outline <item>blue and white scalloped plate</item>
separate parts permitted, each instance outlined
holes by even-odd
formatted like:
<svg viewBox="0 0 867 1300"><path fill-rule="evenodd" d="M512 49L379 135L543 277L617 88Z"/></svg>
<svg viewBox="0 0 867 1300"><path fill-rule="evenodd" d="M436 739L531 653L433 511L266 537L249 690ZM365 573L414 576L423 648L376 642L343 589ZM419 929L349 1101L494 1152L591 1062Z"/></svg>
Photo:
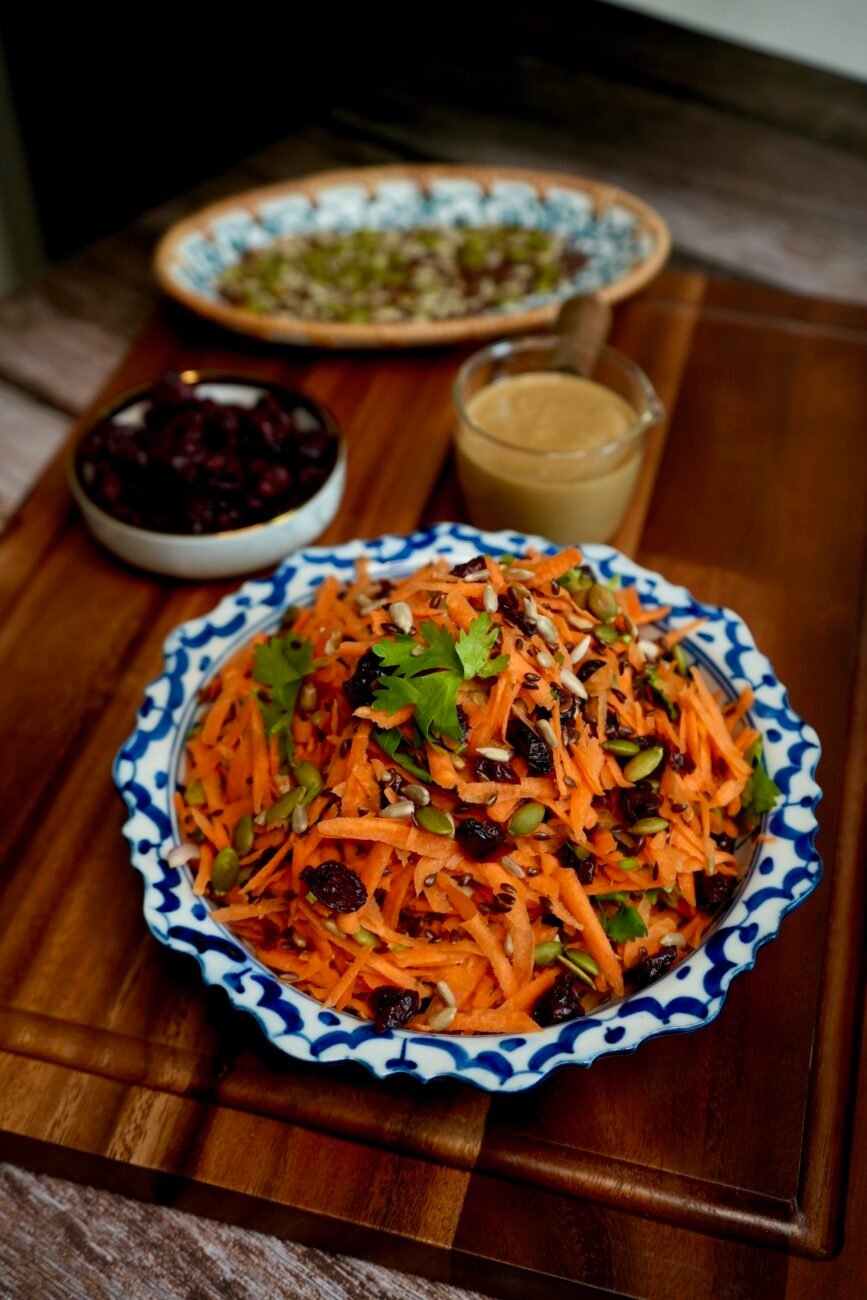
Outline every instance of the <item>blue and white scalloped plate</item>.
<svg viewBox="0 0 867 1300"><path fill-rule="evenodd" d="M540 328L552 323L561 300L576 293L592 293L613 303L637 291L663 266L671 246L667 224L652 207L634 195L601 182L564 174L511 168L433 164L408 164L323 173L241 193L203 208L169 228L155 252L154 270L162 289L191 310L233 330L268 340L327 347L397 347L448 343L466 339L482 339ZM484 313L435 321L354 324L255 313L222 300L217 287L221 275L248 251L261 248L283 236L322 231L384 230L456 225L516 225L560 233L587 258L571 282L551 292L534 294Z"/></svg>
<svg viewBox="0 0 867 1300"><path fill-rule="evenodd" d="M115 759L114 776L130 814L124 832L144 884L144 915L157 940L197 959L206 982L223 988L235 1006L253 1014L272 1045L306 1062L359 1062L378 1077L407 1072L423 1081L452 1076L490 1091L517 1091L531 1087L562 1064L588 1065L602 1055L630 1051L656 1035L700 1029L720 1013L731 979L754 965L759 947L777 935L783 916L805 899L819 883L823 867L813 848L820 791L814 778L820 750L816 732L791 710L786 692L740 618L730 611L697 603L687 591L642 568L607 546L588 545L583 554L602 580L618 577L652 605L671 605L667 626L674 629L702 614L709 620L684 643L715 687L733 695L749 684L756 698L749 720L763 735L765 760L783 798L761 829L774 839L754 847L738 894L701 948L647 989L604 1006L584 1018L522 1036L428 1034L398 1030L379 1035L352 1015L331 1011L279 979L212 918L205 902L194 894L189 871L169 867L165 856L179 838L171 805L186 734L197 707L197 692L209 675L255 633L275 627L285 606L304 603L327 575L348 578L358 558L365 555L374 575L399 575L441 556L455 564L479 553L520 553L530 547L549 554L557 549L543 539L510 532L484 533L464 525L444 524L413 534L301 551L287 558L271 577L248 582L209 614L181 625L166 640L163 673L147 687L135 730Z"/></svg>

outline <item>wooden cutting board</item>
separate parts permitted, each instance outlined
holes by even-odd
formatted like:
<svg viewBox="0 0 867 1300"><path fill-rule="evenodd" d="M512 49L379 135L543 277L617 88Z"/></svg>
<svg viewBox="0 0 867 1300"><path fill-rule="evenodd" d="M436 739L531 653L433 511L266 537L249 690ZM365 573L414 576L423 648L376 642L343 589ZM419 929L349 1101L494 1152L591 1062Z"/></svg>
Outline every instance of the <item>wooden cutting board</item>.
<svg viewBox="0 0 867 1300"><path fill-rule="evenodd" d="M612 341L646 367L672 417L654 436L643 483L617 544L707 601L730 605L743 615L823 743L820 847L827 879L732 988L719 1020L695 1034L667 1036L585 1070L565 1068L528 1094L496 1098L453 1082L424 1087L405 1077L378 1083L356 1067L306 1067L272 1052L251 1020L232 1011L221 993L203 988L195 965L160 948L141 919L141 881L130 869L109 767L174 624L212 607L225 587L164 582L125 568L95 547L72 508L58 458L0 540L0 814L5 831L0 878L0 1157L465 1284L514 1294L679 1296L856 1294L866 1248L863 1233L838 1262L808 1265L839 1247L847 1176L863 911L859 855L867 727L861 597L867 521L862 425L867 404L867 312L695 276L666 274L618 312ZM232 339L166 308L141 335L99 401L172 365L244 368L303 385L332 408L350 440L350 480L343 508L325 540L375 535L462 514L449 457L450 385L460 354L444 352L321 357Z"/></svg>

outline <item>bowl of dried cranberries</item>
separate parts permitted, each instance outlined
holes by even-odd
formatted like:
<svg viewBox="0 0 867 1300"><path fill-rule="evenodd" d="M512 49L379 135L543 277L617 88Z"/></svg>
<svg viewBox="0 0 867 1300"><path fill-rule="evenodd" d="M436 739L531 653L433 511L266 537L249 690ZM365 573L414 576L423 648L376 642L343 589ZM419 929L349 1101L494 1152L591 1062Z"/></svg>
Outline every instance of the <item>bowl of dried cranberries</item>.
<svg viewBox="0 0 867 1300"><path fill-rule="evenodd" d="M276 563L289 552L313 541L336 516L346 478L346 447L331 412L309 395L255 376L188 370L166 373L154 383L126 394L100 413L74 446L69 463L69 484L91 532L110 551L139 568L181 578L219 578L247 572Z"/></svg>

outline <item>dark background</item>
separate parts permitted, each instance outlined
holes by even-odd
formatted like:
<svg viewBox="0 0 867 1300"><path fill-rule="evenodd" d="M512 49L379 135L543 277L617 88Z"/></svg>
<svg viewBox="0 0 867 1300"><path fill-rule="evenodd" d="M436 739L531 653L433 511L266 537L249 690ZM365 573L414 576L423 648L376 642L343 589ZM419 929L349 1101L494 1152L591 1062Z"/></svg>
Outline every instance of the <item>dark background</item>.
<svg viewBox="0 0 867 1300"><path fill-rule="evenodd" d="M656 207L669 223L674 241L673 264L847 300L867 301L864 225L867 208L867 84L681 28L598 0L559 5L546 0L505 1L496 7L445 2L432 7L322 5L174 12L164 7L93 13L8 5L0 15L0 38L40 229L40 251L28 205L15 205L15 186L0 174L21 283L104 235L126 228L125 238L149 249L170 222L212 199L323 169L416 160L514 165L572 172L625 187Z"/></svg>

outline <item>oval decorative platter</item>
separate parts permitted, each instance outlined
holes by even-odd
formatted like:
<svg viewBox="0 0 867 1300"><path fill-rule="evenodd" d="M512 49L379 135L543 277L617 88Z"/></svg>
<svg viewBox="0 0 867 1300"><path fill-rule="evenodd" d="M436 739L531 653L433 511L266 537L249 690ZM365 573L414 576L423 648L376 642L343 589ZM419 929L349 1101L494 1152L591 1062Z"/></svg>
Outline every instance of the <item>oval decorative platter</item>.
<svg viewBox="0 0 867 1300"><path fill-rule="evenodd" d="M268 340L315 346L364 348L430 345L486 338L541 328L553 322L560 301L576 293L594 293L612 303L640 289L664 264L671 245L666 224L655 210L633 195L602 183L562 174L529 170L428 164L367 168L327 173L252 190L208 206L173 226L162 238L155 255L155 274L163 290L194 312L232 330ZM481 226L521 227L564 236L568 246L581 254L584 262L569 280L549 292L530 293L511 303L479 313L435 320L353 323L254 312L222 298L217 282L248 252L264 248L282 237L315 233Z"/></svg>
<svg viewBox="0 0 867 1300"><path fill-rule="evenodd" d="M413 534L302 551L287 558L270 577L249 582L207 615L179 626L166 641L163 673L147 688L135 730L116 756L113 776L130 813L124 832L144 884L144 916L154 936L172 949L196 957L206 982L222 987L235 1007L252 1013L272 1045L308 1063L359 1062L379 1078L406 1072L424 1081L451 1076L491 1091L517 1091L531 1087L562 1064L588 1065L602 1055L631 1051L657 1034L698 1029L719 1015L731 980L754 965L759 947L777 935L783 916L805 899L819 883L823 867L813 848L820 791L814 778L820 751L816 732L792 711L785 691L743 622L729 610L698 604L687 591L642 568L608 546L592 545L582 549L600 580L635 584L640 598L672 608L665 625L673 630L704 614L708 620L684 642L714 688L734 697L747 684L756 695L749 722L762 734L767 769L783 796L759 828L771 839L743 845L744 876L733 901L700 948L648 988L600 1006L589 1015L524 1036L427 1034L403 1029L377 1034L370 1023L328 1009L280 980L212 918L206 901L194 893L188 869L170 867L166 855L179 838L171 798L179 775L184 739L198 707L200 688L221 663L257 632L274 629L286 605L308 602L314 587L330 574L346 580L360 556L367 558L373 576L397 576L441 556L453 564L480 554L520 553L530 548L549 554L557 549L544 540L510 532L484 533L464 525L442 524Z"/></svg>

